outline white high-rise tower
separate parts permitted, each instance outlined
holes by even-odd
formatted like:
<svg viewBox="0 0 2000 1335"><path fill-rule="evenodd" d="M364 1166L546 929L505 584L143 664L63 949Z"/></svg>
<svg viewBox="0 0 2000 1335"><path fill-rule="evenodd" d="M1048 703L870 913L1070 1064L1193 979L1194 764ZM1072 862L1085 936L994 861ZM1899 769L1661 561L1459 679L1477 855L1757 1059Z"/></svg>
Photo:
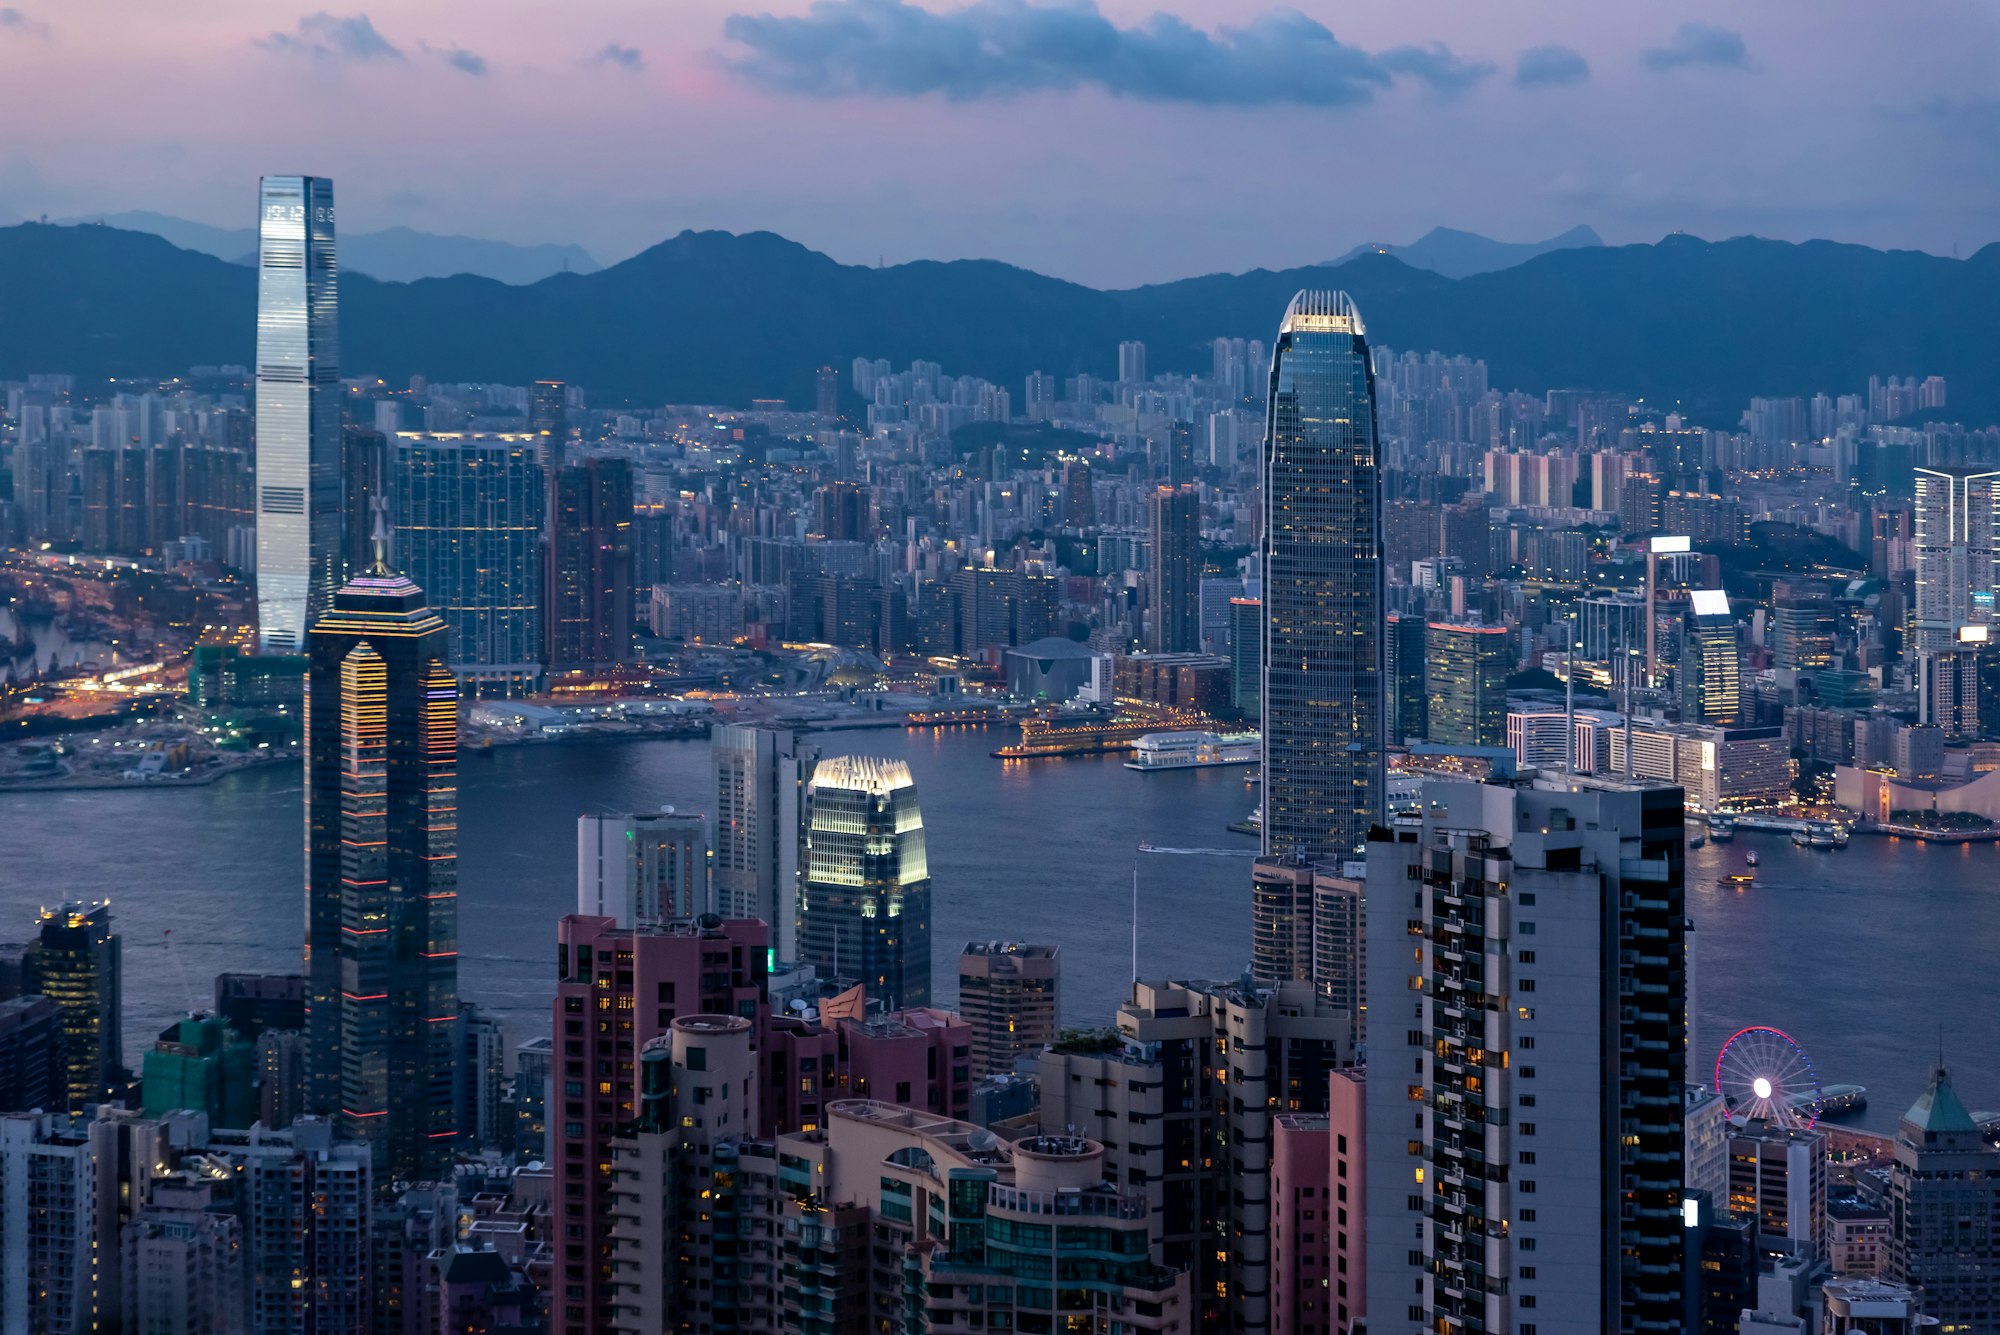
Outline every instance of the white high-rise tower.
<svg viewBox="0 0 2000 1335"><path fill-rule="evenodd" d="M259 217L259 292L256 367L256 564L260 649L275 653L302 653L307 629L328 605L342 578L339 368L333 183L317 176L271 176L261 181Z"/></svg>

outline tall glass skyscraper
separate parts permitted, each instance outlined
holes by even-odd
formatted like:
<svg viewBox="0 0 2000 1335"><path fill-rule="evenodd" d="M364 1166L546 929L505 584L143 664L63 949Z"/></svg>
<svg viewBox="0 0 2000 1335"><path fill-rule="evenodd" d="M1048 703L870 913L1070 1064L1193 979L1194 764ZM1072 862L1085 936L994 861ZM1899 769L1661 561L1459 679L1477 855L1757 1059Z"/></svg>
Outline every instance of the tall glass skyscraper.
<svg viewBox="0 0 2000 1335"><path fill-rule="evenodd" d="M535 442L518 437L447 437L404 438L396 444L395 562L426 593L430 606L450 628L447 657L468 695L525 695L539 678L542 640L544 476Z"/></svg>
<svg viewBox="0 0 2000 1335"><path fill-rule="evenodd" d="M1333 859L1355 856L1382 812L1384 749L1382 649L1383 592L1374 383L1362 317L1345 292L1300 291L1283 317L1271 365L1263 470L1264 520L1262 539L1264 626L1263 740L1263 851Z"/></svg>
<svg viewBox="0 0 2000 1335"><path fill-rule="evenodd" d="M370 1145L376 1166L403 1179L436 1180L449 1169L457 1125L455 1082L458 1031L455 844L458 688L445 658L449 631L411 580L379 570L342 586L310 632L306 703L307 975L308 1110L332 1118L341 1136Z"/></svg>
<svg viewBox="0 0 2000 1335"><path fill-rule="evenodd" d="M800 961L815 966L821 978L859 979L870 1000L880 1000L890 1009L928 1005L931 998L930 933L930 882L923 826L911 771L903 761L843 756L820 761L808 789L809 820L800 914Z"/></svg>
<svg viewBox="0 0 2000 1335"><path fill-rule="evenodd" d="M328 604L342 576L341 467L335 220L332 182L316 176L263 177L260 190L258 327L256 357L256 569L261 649L278 653L302 653L308 628Z"/></svg>

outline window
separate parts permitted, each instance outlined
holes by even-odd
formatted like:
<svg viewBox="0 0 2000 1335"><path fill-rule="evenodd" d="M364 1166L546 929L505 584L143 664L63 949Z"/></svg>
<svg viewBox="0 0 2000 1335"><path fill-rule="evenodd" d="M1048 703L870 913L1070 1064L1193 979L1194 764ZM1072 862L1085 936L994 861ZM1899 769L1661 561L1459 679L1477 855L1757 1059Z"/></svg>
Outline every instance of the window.
<svg viewBox="0 0 2000 1335"><path fill-rule="evenodd" d="M1534 1164L1536 1161L1536 1152L1529 1150L1521 1150L1518 1155L1518 1161L1522 1164Z"/></svg>
<svg viewBox="0 0 2000 1335"><path fill-rule="evenodd" d="M1519 1097L1519 1105L1523 1107L1532 1107L1536 1106L1536 1096L1532 1094L1524 1094Z"/></svg>
<svg viewBox="0 0 2000 1335"><path fill-rule="evenodd" d="M1519 1268L1518 1277L1522 1279L1534 1279L1536 1276L1536 1268L1533 1266L1528 1266L1524 1265Z"/></svg>
<svg viewBox="0 0 2000 1335"><path fill-rule="evenodd" d="M1534 951L1530 950L1517 952L1517 961L1523 964L1532 964L1536 962L1536 956Z"/></svg>
<svg viewBox="0 0 2000 1335"><path fill-rule="evenodd" d="M1525 1049L1531 1049L1535 1047L1535 1038L1532 1036L1524 1036L1518 1041L1518 1046Z"/></svg>
<svg viewBox="0 0 2000 1335"><path fill-rule="evenodd" d="M1519 1182L1518 1186L1521 1193L1526 1194L1534 1194L1536 1190L1536 1184L1534 1180L1528 1180L1524 1179Z"/></svg>
<svg viewBox="0 0 2000 1335"><path fill-rule="evenodd" d="M1519 1134L1526 1136L1531 1136L1536 1134L1536 1124L1532 1122L1523 1122L1519 1124Z"/></svg>
<svg viewBox="0 0 2000 1335"><path fill-rule="evenodd" d="M1536 1239L1529 1237L1524 1237L1517 1240L1516 1245L1519 1250L1526 1251L1531 1251L1536 1250Z"/></svg>
<svg viewBox="0 0 2000 1335"><path fill-rule="evenodd" d="M1519 1071L1520 1077L1524 1079L1531 1078L1535 1078L1536 1070L1534 1066L1522 1066Z"/></svg>
<svg viewBox="0 0 2000 1335"><path fill-rule="evenodd" d="M1524 921L1517 924L1517 930L1519 934L1524 935L1535 934L1535 926L1534 922Z"/></svg>
<svg viewBox="0 0 2000 1335"><path fill-rule="evenodd" d="M1531 1294L1522 1294L1519 1299L1519 1306L1524 1309L1534 1308L1536 1305L1536 1296Z"/></svg>
<svg viewBox="0 0 2000 1335"><path fill-rule="evenodd" d="M1536 991L1535 979L1530 978L1519 979L1518 986L1520 991L1525 993Z"/></svg>
<svg viewBox="0 0 2000 1335"><path fill-rule="evenodd" d="M1536 901L1536 896L1535 892L1523 892L1517 896L1518 903L1522 906L1526 907L1535 905Z"/></svg>
<svg viewBox="0 0 2000 1335"><path fill-rule="evenodd" d="M1531 1208L1529 1209L1524 1209L1520 1211L1520 1220L1524 1223L1531 1223L1536 1221L1536 1211Z"/></svg>

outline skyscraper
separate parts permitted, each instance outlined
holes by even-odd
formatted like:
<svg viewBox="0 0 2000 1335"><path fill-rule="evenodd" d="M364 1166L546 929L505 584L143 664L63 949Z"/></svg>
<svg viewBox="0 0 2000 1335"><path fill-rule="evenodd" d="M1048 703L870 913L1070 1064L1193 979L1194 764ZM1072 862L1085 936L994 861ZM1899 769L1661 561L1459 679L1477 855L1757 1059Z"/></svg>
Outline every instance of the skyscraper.
<svg viewBox="0 0 2000 1335"><path fill-rule="evenodd" d="M342 488L334 202L332 182L321 177L277 176L261 180L259 223L259 295L256 380L256 567L260 645L266 652L297 653L304 649L308 628L327 605L342 576Z"/></svg>
<svg viewBox="0 0 2000 1335"><path fill-rule="evenodd" d="M578 914L611 918L623 930L694 918L712 911L705 822L699 815L680 815L668 807L659 812L628 815L583 815L578 818Z"/></svg>
<svg viewBox="0 0 2000 1335"><path fill-rule="evenodd" d="M546 473L552 479L555 471L565 461L568 441L567 384L559 380L539 380L532 387L529 425L539 444Z"/></svg>
<svg viewBox="0 0 2000 1335"><path fill-rule="evenodd" d="M1431 742L1459 746L1500 746L1506 743L1506 679L1515 664L1514 637L1503 627L1432 622L1426 628L1426 658L1427 737Z"/></svg>
<svg viewBox="0 0 2000 1335"><path fill-rule="evenodd" d="M843 756L820 761L807 788L808 831L799 919L800 961L813 965L823 978L852 978L864 983L868 997L893 1010L930 1004L930 885L922 821L911 771L903 761Z"/></svg>
<svg viewBox="0 0 2000 1335"><path fill-rule="evenodd" d="M634 605L632 583L633 482L630 462L620 458L594 456L558 467L550 481L549 549L546 566L547 594L544 601L545 659L550 670L610 667L631 660Z"/></svg>
<svg viewBox="0 0 2000 1335"><path fill-rule="evenodd" d="M433 1178L449 1160L455 1126L454 1073L458 1047L455 833L458 688L446 660L449 631L413 582L379 568L343 586L310 632L306 716L308 1109L332 1118L342 1136L369 1144L377 1165L406 1178Z"/></svg>
<svg viewBox="0 0 2000 1335"><path fill-rule="evenodd" d="M395 562L426 595L430 608L447 624L448 638L445 653L467 695L519 695L531 690L540 673L544 585L542 574L545 482L536 451L516 438L420 437L402 440L396 445Z"/></svg>
<svg viewBox="0 0 2000 1335"><path fill-rule="evenodd" d="M805 790L819 757L818 748L789 731L725 724L712 728L710 740L717 789L713 871L715 910L724 917L766 921L779 961L799 960L798 901L804 833Z"/></svg>
<svg viewBox="0 0 2000 1335"><path fill-rule="evenodd" d="M1427 655L1426 624L1422 616L1406 612L1388 614L1385 625L1384 678L1388 732L1391 740L1400 743L1428 739L1430 702L1426 690Z"/></svg>
<svg viewBox="0 0 2000 1335"><path fill-rule="evenodd" d="M112 930L109 903L74 903L41 910L38 935L24 959L24 992L46 996L58 1007L68 1111L81 1111L86 1104L101 1102L125 1081L120 1022L122 1011L122 965L120 937Z"/></svg>
<svg viewBox="0 0 2000 1335"><path fill-rule="evenodd" d="M1736 723L1741 713L1740 665L1735 622L1724 590L1694 590L1687 625L1684 633L1680 672L1683 719L1704 723Z"/></svg>
<svg viewBox="0 0 2000 1335"><path fill-rule="evenodd" d="M1383 1075L1367 1084L1369 1332L1676 1330L1684 1297L1683 1218L1686 963L1683 792L1675 785L1554 779L1513 785L1427 782L1419 818L1403 818L1368 844L1367 977L1370 1067Z"/></svg>
<svg viewBox="0 0 2000 1335"><path fill-rule="evenodd" d="M1148 594L1151 603L1147 640L1148 651L1159 653L1197 652L1201 649L1199 591L1201 569L1199 492L1187 487L1157 487L1148 498L1150 537Z"/></svg>
<svg viewBox="0 0 2000 1335"><path fill-rule="evenodd" d="M1960 627L1991 622L1996 584L2000 582L2000 471L1968 467L1931 466L1914 469L1916 648L1920 654L1955 648Z"/></svg>
<svg viewBox="0 0 2000 1335"><path fill-rule="evenodd" d="M1263 596L1266 611L1263 692L1264 785L1263 844L1265 854L1296 852L1311 858L1350 855L1382 812L1384 735L1381 631L1383 594L1373 374L1361 316L1346 293L1303 290L1293 298L1281 324L1270 375L1264 471Z"/></svg>

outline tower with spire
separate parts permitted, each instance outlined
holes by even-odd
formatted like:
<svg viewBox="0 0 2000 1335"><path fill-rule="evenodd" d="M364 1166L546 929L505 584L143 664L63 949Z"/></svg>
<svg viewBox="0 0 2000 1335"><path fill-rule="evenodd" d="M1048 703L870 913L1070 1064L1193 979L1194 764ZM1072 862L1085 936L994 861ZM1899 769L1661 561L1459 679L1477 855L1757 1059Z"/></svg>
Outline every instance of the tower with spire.
<svg viewBox="0 0 2000 1335"><path fill-rule="evenodd" d="M413 581L389 570L386 522L376 509L373 569L340 587L309 633L306 709L306 947L309 1107L332 1119L342 1136L371 1146L378 1171L404 1179L435 1179L448 1167L457 1129L453 1088L458 1024L455 839L458 687L447 661L449 632Z"/></svg>
<svg viewBox="0 0 2000 1335"><path fill-rule="evenodd" d="M1956 1092L1941 1058L1925 1090L1900 1121L1889 1176L1888 1202L1891 1218L1886 1278L1923 1291L1924 1312L1946 1331L2000 1331L2000 1152L1989 1145Z"/></svg>

